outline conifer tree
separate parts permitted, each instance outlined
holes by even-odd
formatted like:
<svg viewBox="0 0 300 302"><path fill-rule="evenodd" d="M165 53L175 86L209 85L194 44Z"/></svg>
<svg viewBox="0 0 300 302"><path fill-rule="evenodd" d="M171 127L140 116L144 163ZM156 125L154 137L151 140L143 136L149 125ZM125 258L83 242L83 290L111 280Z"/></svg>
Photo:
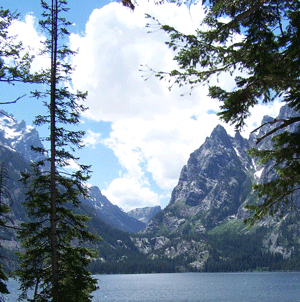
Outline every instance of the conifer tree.
<svg viewBox="0 0 300 302"><path fill-rule="evenodd" d="M89 166L78 164L78 171L71 173L67 173L65 168L69 166L71 161L77 162L77 158L71 153L82 146L81 142L84 131L67 130L68 125L72 129L79 123L80 115L86 108L81 104L87 94L82 92L72 93L67 86L72 68L66 59L74 53L64 45L64 39L69 33L66 27L71 24L61 15L68 11L65 0L52 0L50 4L43 0L41 2L44 12L40 24L48 37L45 47L51 58L51 66L49 72L44 72L48 89L43 92L37 91L33 92L37 98L44 97L48 99L44 103L48 110L48 115L36 117L35 125L49 124L50 136L46 139L50 144L50 150L39 148L33 148L38 152L45 155L50 153L50 156L38 162L32 164L32 169L23 175L22 180L28 189L25 203L31 222L22 224L18 234L25 252L19 253L20 267L16 273L20 280L22 293L20 299L28 299L28 289L33 289L33 301L51 301L55 302L70 301L91 301L91 292L95 290L97 281L92 278L86 267L97 254L94 250L87 248L87 243L97 240L97 236L87 231L85 223L89 220L88 216L75 214L72 210L80 205L79 196L87 197L88 193L84 184L89 178Z"/></svg>
<svg viewBox="0 0 300 302"><path fill-rule="evenodd" d="M274 134L273 148L268 150L252 149L249 154L258 158L261 164L272 166L277 174L275 178L253 187L263 202L257 205L250 205L246 207L254 211L254 215L247 220L251 224L267 215L282 214L289 209L299 206L300 174L300 136L300 93L300 2L296 0L281 1L275 0L253 0L236 1L214 0L202 0L206 10L206 15L201 26L194 35L186 35L168 25L161 24L156 20L162 29L169 34L170 39L167 43L175 53L174 59L178 62L178 69L167 72L154 72L161 79L168 79L172 85L188 85L193 89L203 83L209 83L212 77L217 77L222 74L232 75L239 70L240 74L235 77L236 88L229 91L220 86L209 86L209 95L221 102L219 115L222 120L235 125L236 130L241 130L250 114L250 109L258 104L272 102L277 98L291 107L297 114L284 119L271 122L275 128L258 139L258 143ZM286 128L291 125L297 125L297 133L289 133ZM180 4L182 1L172 1Z"/></svg>
<svg viewBox="0 0 300 302"><path fill-rule="evenodd" d="M6 166L4 161L2 161L0 165L0 220L1 234L7 230L2 230L6 228L7 228L8 224L11 223L11 219L9 215L10 207L12 200L9 189L7 185L8 175L8 171L7 166ZM7 288L6 282L8 279L7 275L4 270L4 264L2 259L1 258L0 267L0 293L1 295L6 294L10 294ZM0 301L4 301L1 296L0 297ZM2 248L1 245L0 248Z"/></svg>

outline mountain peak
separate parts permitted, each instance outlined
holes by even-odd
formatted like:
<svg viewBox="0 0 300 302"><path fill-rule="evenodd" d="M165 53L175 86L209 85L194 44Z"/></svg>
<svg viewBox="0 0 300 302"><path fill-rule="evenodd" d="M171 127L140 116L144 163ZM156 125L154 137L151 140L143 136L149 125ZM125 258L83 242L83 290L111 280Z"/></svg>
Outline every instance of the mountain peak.
<svg viewBox="0 0 300 302"><path fill-rule="evenodd" d="M218 124L213 130L210 137L209 136L209 140L214 142L217 144L226 148L228 148L232 145L231 142L231 138L228 134L224 127Z"/></svg>
<svg viewBox="0 0 300 302"><path fill-rule="evenodd" d="M25 121L18 122L14 116L5 112L4 110L0 110L0 144L9 147L22 154L25 159L29 161L34 161L40 158L41 155L36 153L35 151L31 150L31 146L38 147L43 147L39 137L39 134L35 128L31 126L26 125Z"/></svg>
<svg viewBox="0 0 300 302"><path fill-rule="evenodd" d="M211 134L211 137L214 138L216 136L228 135L224 127L219 124L213 129L213 130Z"/></svg>

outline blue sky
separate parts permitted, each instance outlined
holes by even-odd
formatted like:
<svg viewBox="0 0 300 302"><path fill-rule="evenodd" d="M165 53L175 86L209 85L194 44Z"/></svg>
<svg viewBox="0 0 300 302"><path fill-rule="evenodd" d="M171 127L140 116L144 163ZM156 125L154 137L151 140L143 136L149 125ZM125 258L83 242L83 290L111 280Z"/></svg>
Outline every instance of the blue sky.
<svg viewBox="0 0 300 302"><path fill-rule="evenodd" d="M83 117L79 128L86 131L85 143L86 147L75 154L81 158L80 163L92 165L93 174L90 183L98 186L111 202L127 211L133 208L158 205L166 206L169 201L171 192L178 181L181 169L188 159L190 154L201 145L217 124L221 123L215 114L218 110L219 103L207 97L207 87L200 87L191 94L180 95L188 91L188 87L168 89L168 83L152 77L145 81L149 74L143 65L147 65L157 70L170 70L176 67L172 53L164 43L168 38L166 34L154 28L152 33L147 33L145 13L153 15L163 23L172 25L186 33L194 33L204 15L201 5L192 6L190 10L183 6L179 7L173 4L156 6L149 0L139 0L134 13L117 2L88 0L90 1L69 1L70 11L64 16L74 24L70 29L72 33L69 40L70 47L79 50L72 63L76 68L72 76L72 84L74 88L88 92L86 105L90 108ZM11 0L2 0L2 6L13 11L17 10L21 14L20 21L15 23L11 30L12 34L17 34L24 45L30 45L31 51L36 52L43 37L37 23L41 13L40 2L36 0L21 1ZM44 112L41 101L30 98L29 91L35 88L28 85L9 86L1 84L1 101L14 99L21 95L26 94L17 104L1 107L6 111L15 115L18 121L24 119L29 126L36 115ZM273 106L259 106L253 110L252 116L248 122L249 126L243 134L245 136L259 123L265 114L276 116L280 106L277 101ZM227 75L219 77L219 83L226 88L234 88L233 79ZM47 58L37 57L32 68L37 69L45 64ZM47 134L47 128L38 129L42 136ZM235 134L231 127L223 124L231 135Z"/></svg>

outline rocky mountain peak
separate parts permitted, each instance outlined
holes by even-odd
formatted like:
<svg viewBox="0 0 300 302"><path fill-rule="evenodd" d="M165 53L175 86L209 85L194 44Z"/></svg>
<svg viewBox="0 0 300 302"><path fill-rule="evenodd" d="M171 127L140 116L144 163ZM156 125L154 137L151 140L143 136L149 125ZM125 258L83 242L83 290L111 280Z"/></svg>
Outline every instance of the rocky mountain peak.
<svg viewBox="0 0 300 302"><path fill-rule="evenodd" d="M103 198L103 196L100 190L97 186L91 186L89 190L90 195L94 198L96 199L100 199L102 196Z"/></svg>
<svg viewBox="0 0 300 302"><path fill-rule="evenodd" d="M25 121L18 122L13 115L10 115L4 111L0 109L0 143L5 146L10 148L22 154L25 159L29 161L35 161L40 159L41 155L31 150L31 146L38 147L43 147L39 137L39 134L35 128L31 126L26 125Z"/></svg>
<svg viewBox="0 0 300 302"><path fill-rule="evenodd" d="M159 218L164 224L163 228L171 232L181 229L185 224L196 223L193 227L202 231L206 227L212 227L220 223L229 216L236 215L240 206L246 200L246 195L242 193L247 183L250 191L251 181L249 177L249 169L253 168L251 158L246 154L250 144L238 133L233 137L229 136L223 126L218 125L212 132L210 137L207 138L202 146L191 154L187 164L183 167L178 184L173 190L170 202ZM159 217L154 217L144 232L152 232L155 228L155 221ZM203 217L203 222L199 221L199 217Z"/></svg>
<svg viewBox="0 0 300 302"><path fill-rule="evenodd" d="M214 261L216 256L221 263L228 258L228 252L242 246L248 251L248 242L241 243L241 241L250 231L244 226L243 221L251 214L245 210L244 205L259 202L258 198L253 192L250 185L272 177L272 173L265 173L265 167L256 166L254 161L247 154L247 150L256 144L255 139L270 130L275 125L268 123L274 121L273 117L265 116L262 122L267 124L262 127L248 139L243 138L237 131L234 137L229 136L224 128L219 125L213 130L211 134L200 147L191 154L187 163L183 168L177 185L173 190L170 202L167 207L153 217L141 233L147 236L139 238L136 244L139 250L153 258L163 255L173 259L179 256L188 259L192 259L188 265L200 267L206 262ZM253 250L269 251L273 255L278 252L284 258L289 258L293 250L298 248L299 240L291 246L287 239L289 232L293 232L290 238L294 238L295 234L290 224L296 222L298 230L299 213L294 216L287 215L282 221L277 221L278 217L269 217L260 222L248 237L251 241L256 236L256 248L249 252L248 259L252 259ZM286 106L281 109L277 119L284 119L292 116L290 109ZM271 135L260 143L259 147L272 148ZM220 244L223 240L225 248L224 253L218 253L223 249ZM296 123L286 130L291 131L295 130ZM214 252L212 246L215 238L217 238ZM161 243L156 250L156 241ZM236 240L236 246L232 243Z"/></svg>
<svg viewBox="0 0 300 302"><path fill-rule="evenodd" d="M215 143L219 144L222 146L227 148L231 146L231 143L230 138L226 131L224 127L220 125L217 125L213 130L210 137L208 139L214 142Z"/></svg>
<svg viewBox="0 0 300 302"><path fill-rule="evenodd" d="M249 139L243 138L239 132L236 132L234 137L231 137L221 125L216 126L210 135L200 147L191 154L186 165L182 169L177 186L173 189L169 205L162 212L159 216L152 219L144 231L146 233L152 233L162 229L171 232L176 232L185 228L199 229L200 230L213 228L232 217L236 219L245 219L247 214L243 207L249 200L255 198L252 194L251 185L255 182L260 182L263 177L266 177L263 167L255 165L255 161L248 156L247 152L255 143L255 139L270 130L273 125L268 123L274 121L273 117L265 116L262 121L262 125L267 124L259 129L258 134L253 134ZM285 105L281 110L277 119L287 118L292 115L292 109ZM272 148L271 137L262 142L260 146Z"/></svg>

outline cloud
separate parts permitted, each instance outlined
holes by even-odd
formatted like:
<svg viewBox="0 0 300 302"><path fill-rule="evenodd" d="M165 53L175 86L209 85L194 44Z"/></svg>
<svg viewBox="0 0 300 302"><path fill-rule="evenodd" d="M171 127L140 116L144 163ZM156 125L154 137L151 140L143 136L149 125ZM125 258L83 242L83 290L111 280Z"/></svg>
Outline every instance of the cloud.
<svg viewBox="0 0 300 302"><path fill-rule="evenodd" d="M102 190L102 192L112 203L116 204L120 207L126 212L134 208L144 207L145 205L150 206L157 206L160 202L160 198L158 194L152 191L149 187L145 186L141 186L140 182L134 177L125 176L120 178L117 178L111 182L107 190Z"/></svg>
<svg viewBox="0 0 300 302"><path fill-rule="evenodd" d="M96 144L99 144L100 142L101 133L96 133L89 129L89 131L88 129L86 135L83 139L83 143L86 147L90 147L95 148Z"/></svg>
<svg viewBox="0 0 300 302"><path fill-rule="evenodd" d="M76 171L80 169L80 165L79 164L76 160L71 159L67 161L67 165L63 167L65 168L62 169L67 169L71 170Z"/></svg>
<svg viewBox="0 0 300 302"><path fill-rule="evenodd" d="M146 2L142 2L133 13L118 3L112 3L100 9L95 9L88 20L84 37L73 34L70 38L72 49L79 49L79 54L74 58L75 72L72 78L74 86L80 90L89 92L86 104L90 109L87 113L88 117L95 120L112 121L135 118L150 119L159 114L167 115L172 107L184 107L182 100L179 96L180 92L176 91L169 93L165 82L161 83L155 77L145 82L140 71L141 65L147 65L158 70L168 70L175 65L173 58L173 54L164 43L167 39L167 35L160 30L147 35L145 13L162 16L165 23L181 24L182 30L187 31L188 27L193 33L199 22L193 22L187 8L180 8L173 4L159 6ZM200 11L199 15L203 14L202 10L198 8L195 12Z"/></svg>
<svg viewBox="0 0 300 302"><path fill-rule="evenodd" d="M127 210L137 207L153 205L160 203L164 206L172 188L176 185L182 168L191 153L201 145L217 124L221 122L216 115L210 113L219 111L219 103L207 97L207 87L199 86L190 96L188 87L168 89L168 83L151 76L146 82L140 70L143 64L158 70L167 71L177 67L173 59L174 53L164 44L168 39L167 34L152 27L152 33L147 33L145 13L152 15L163 23L174 26L184 33L194 33L204 15L201 4L193 5L190 10L184 6L179 7L170 3L158 6L149 1L142 1L133 12L114 2L93 11L86 25L85 35L72 34L70 38L71 48L80 50L73 60L76 69L72 77L73 86L77 89L89 92L86 104L89 108L85 116L90 120L112 122L109 138L102 139L102 143L113 150L123 169L118 178L114 179L102 192L114 203ZM268 107L258 106L249 120L249 126L243 135L247 135L261 120L262 113L267 114L274 111L272 106ZM219 77L219 84L228 89L234 88L234 79L225 74ZM100 136L90 131L85 141L92 146L99 141ZM234 135L233 127L223 124L230 134Z"/></svg>
<svg viewBox="0 0 300 302"><path fill-rule="evenodd" d="M158 116L154 119L150 121L141 120L122 120L114 123L112 127L112 131L109 138L104 141L108 147L112 149L122 165L130 176L140 179L147 173L151 173L153 179L160 189L171 190L177 183L181 169L186 162L189 155L204 142L206 136L210 135L212 130L218 121L217 115L203 114L198 120L190 117L190 115L179 110L174 110L167 116Z"/></svg>
<svg viewBox="0 0 300 302"><path fill-rule="evenodd" d="M42 68L48 68L50 65L50 58L47 54L39 55L40 51L44 48L43 41L45 43L46 37L37 30L38 24L36 17L32 15L27 14L24 19L24 21L18 20L13 22L9 29L9 34L16 37L16 42L21 41L25 50L22 53L24 56L27 51L31 55L35 56L35 57L31 65L31 71L34 72L38 71Z"/></svg>

